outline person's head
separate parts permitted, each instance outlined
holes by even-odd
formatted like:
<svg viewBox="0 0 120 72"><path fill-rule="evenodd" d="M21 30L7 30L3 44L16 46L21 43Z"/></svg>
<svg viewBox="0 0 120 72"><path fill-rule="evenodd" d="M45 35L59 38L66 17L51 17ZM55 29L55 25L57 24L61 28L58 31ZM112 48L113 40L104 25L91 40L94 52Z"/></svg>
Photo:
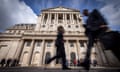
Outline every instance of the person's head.
<svg viewBox="0 0 120 72"><path fill-rule="evenodd" d="M86 16L90 15L89 14L89 13L88 9L84 9L83 11L83 15Z"/></svg>
<svg viewBox="0 0 120 72"><path fill-rule="evenodd" d="M65 31L63 27L64 26L58 26L57 30L59 34L60 33L64 33Z"/></svg>

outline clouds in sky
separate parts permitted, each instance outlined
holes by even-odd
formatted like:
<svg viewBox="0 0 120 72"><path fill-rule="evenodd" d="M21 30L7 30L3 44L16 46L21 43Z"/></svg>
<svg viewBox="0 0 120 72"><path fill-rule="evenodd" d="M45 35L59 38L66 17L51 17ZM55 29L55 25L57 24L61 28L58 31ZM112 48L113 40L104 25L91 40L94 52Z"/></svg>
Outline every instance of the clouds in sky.
<svg viewBox="0 0 120 72"><path fill-rule="evenodd" d="M109 26L114 30L119 30L120 32L120 0L96 0L102 3L104 3L104 7L103 5L100 9L101 13L103 13L103 14L106 18L107 21L108 19Z"/></svg>
<svg viewBox="0 0 120 72"><path fill-rule="evenodd" d="M29 6L26 5L23 1L21 2L18 0L0 0L0 31L1 31L11 26L11 25L23 23L36 23L37 16L36 15Z"/></svg>
<svg viewBox="0 0 120 72"><path fill-rule="evenodd" d="M40 12L42 9L54 7L60 6L64 6L70 8L74 8L80 10L82 12L83 9L88 8L90 11L95 8L99 9L101 12L105 17L108 22L110 27L114 30L119 30L120 32L120 0L0 0L0 30L6 29L8 27L15 24L24 23L36 23L37 15L38 15L42 12Z"/></svg>

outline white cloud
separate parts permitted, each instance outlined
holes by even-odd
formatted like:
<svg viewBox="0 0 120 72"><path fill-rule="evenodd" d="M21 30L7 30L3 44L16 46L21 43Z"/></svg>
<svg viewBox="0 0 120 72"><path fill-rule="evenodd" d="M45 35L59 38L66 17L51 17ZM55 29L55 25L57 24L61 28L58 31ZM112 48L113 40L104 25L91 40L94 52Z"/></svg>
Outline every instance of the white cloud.
<svg viewBox="0 0 120 72"><path fill-rule="evenodd" d="M113 30L119 30L120 32L120 1L118 0L96 0L99 1L105 4L100 10L102 14L103 12L103 14L106 18L107 22L108 20L109 25ZM116 29L116 28L117 28L118 29Z"/></svg>
<svg viewBox="0 0 120 72"><path fill-rule="evenodd" d="M21 2L18 0L0 0L0 30L6 29L7 28L12 25L16 24L25 23L36 23L37 16L35 14L30 7L26 5L23 1Z"/></svg>

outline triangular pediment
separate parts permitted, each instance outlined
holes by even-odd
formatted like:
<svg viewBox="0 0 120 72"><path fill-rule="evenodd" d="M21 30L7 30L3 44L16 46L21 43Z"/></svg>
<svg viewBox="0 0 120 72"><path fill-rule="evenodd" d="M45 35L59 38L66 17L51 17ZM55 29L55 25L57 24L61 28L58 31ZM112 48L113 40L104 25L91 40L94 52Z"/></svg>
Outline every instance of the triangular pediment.
<svg viewBox="0 0 120 72"><path fill-rule="evenodd" d="M62 6L58 7L45 9L42 11L80 11L78 10L69 8L61 7Z"/></svg>

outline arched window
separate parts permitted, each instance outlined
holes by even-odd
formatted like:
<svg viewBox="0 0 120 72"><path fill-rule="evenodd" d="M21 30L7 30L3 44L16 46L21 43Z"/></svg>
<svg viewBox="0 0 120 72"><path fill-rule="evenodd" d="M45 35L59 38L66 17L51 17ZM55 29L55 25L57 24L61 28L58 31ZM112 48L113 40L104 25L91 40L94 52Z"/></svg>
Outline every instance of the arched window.
<svg viewBox="0 0 120 72"><path fill-rule="evenodd" d="M47 64L47 62L50 58L51 56L50 52L47 52L45 58L45 64Z"/></svg>
<svg viewBox="0 0 120 72"><path fill-rule="evenodd" d="M39 56L40 56L39 52L35 52L33 59L33 64L38 64L39 62Z"/></svg>
<svg viewBox="0 0 120 72"><path fill-rule="evenodd" d="M23 55L22 65L23 64L24 65L28 64L28 52L26 50Z"/></svg>

